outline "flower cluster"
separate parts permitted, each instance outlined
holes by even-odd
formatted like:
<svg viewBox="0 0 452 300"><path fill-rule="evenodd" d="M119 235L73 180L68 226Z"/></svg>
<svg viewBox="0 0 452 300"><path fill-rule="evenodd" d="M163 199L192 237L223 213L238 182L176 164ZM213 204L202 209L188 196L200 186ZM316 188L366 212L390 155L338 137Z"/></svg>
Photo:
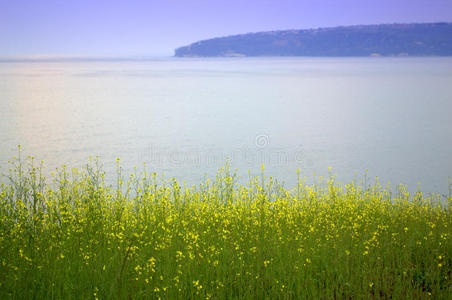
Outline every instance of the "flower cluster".
<svg viewBox="0 0 452 300"><path fill-rule="evenodd" d="M308 186L301 178L293 191L283 187L272 178L253 176L247 184L240 184L227 166L220 170L217 177L194 186L182 185L175 180L162 181L154 174L145 173L124 179L119 169L117 184L110 185L105 182L105 175L95 161L82 170L60 170L48 181L43 177L41 167L35 167L33 158L16 164L8 176L9 181L0 186L0 299L57 298L64 299L70 296L81 299L142 298L148 299L317 298L422 298L430 295L445 299L452 291L451 199L436 195L410 194L400 185L395 192L376 183L370 187L356 182L345 185L336 183L333 177Z"/></svg>

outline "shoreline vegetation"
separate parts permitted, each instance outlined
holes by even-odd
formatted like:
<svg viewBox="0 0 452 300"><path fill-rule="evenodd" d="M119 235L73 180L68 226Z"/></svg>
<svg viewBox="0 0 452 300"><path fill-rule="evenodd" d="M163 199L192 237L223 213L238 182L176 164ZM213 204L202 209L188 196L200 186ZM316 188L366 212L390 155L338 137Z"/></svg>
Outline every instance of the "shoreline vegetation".
<svg viewBox="0 0 452 300"><path fill-rule="evenodd" d="M415 299L426 298L447 299L452 293L452 214L452 197L407 192L402 185L394 191L380 185L363 183L340 184L332 176L311 185L305 184L300 175L296 188L287 190L262 172L261 176L251 177L247 184L237 184L237 177L226 162L215 178L192 186L182 185L173 179L163 181L155 174L148 173L124 175L118 160L116 185L105 184L105 174L97 161L92 161L81 170L63 168L50 178L43 178L41 165L32 158L22 159L19 154L0 188L0 299L343 299Z"/></svg>

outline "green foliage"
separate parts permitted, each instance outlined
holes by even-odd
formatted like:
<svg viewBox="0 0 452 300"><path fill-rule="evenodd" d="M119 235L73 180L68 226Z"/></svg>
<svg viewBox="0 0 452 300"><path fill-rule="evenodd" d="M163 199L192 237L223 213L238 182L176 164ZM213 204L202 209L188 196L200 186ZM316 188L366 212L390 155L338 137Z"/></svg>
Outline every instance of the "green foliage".
<svg viewBox="0 0 452 300"><path fill-rule="evenodd" d="M82 171L62 169L48 182L32 158L24 162L19 156L0 190L0 299L201 299L267 299L422 298L426 297L445 298L452 294L451 198L442 199L437 195L410 194L401 186L394 193L377 183L369 187L353 183L346 185L336 183L334 176L307 186L301 177L295 190L284 189L273 178L252 177L246 185L239 184L228 166L218 172L216 179L188 187L173 180L167 182L159 180L155 174L131 175L126 181L122 176L118 160L118 177L115 187L105 184L104 174L96 161L90 163Z"/></svg>

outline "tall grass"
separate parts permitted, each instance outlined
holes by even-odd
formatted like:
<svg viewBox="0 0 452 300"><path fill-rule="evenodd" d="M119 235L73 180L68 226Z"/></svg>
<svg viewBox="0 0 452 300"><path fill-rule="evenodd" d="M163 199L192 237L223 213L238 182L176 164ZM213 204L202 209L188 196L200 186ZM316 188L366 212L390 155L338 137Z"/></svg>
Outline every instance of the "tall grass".
<svg viewBox="0 0 452 300"><path fill-rule="evenodd" d="M175 180L163 181L154 174L142 173L123 178L119 165L116 185L106 185L101 168L94 161L81 170L63 168L47 181L43 176L40 168L32 158L25 161L17 158L0 190L0 299L265 299L425 298L449 298L452 292L451 198L418 193L410 194L401 186L393 192L377 183L368 186L352 183L345 185L336 183L334 176L307 186L300 176L296 189L287 190L270 177L251 177L246 185L239 184L227 164L213 180L207 180L194 186L183 186Z"/></svg>

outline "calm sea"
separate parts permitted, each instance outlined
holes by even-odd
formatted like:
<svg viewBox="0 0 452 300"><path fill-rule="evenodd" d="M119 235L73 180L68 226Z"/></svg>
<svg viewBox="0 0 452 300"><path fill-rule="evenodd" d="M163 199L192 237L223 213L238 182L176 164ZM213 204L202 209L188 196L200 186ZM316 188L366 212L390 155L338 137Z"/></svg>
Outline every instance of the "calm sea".
<svg viewBox="0 0 452 300"><path fill-rule="evenodd" d="M448 193L448 177L452 175L452 58L257 58L183 59L170 58L143 61L15 62L0 62L0 168L4 173L8 167L7 161L17 154L17 145L21 144L24 153L45 161L48 171L64 164L77 168L88 162L90 156L99 156L107 172L115 170L115 158L119 157L127 172L135 166L153 171L193 183L214 175L229 157L232 168L237 168L242 179L247 180L249 169L253 175L260 173L260 165L265 163L265 174L283 180L288 187L295 185L297 168L311 183L314 176L328 176L328 166L340 181L362 180L367 170L368 183L377 175L383 184L407 184L410 190L416 190L419 181L424 192Z"/></svg>

